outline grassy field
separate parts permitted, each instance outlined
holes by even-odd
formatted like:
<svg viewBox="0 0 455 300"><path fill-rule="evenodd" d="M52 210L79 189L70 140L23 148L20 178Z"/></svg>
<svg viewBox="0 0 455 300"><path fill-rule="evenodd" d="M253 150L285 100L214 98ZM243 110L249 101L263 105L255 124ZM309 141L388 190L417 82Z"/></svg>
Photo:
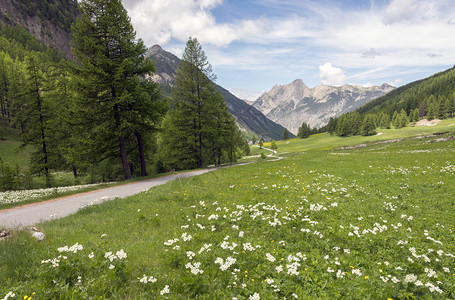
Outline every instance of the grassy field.
<svg viewBox="0 0 455 300"><path fill-rule="evenodd" d="M43 242L37 242L26 232L13 232L11 237L0 242L0 298L12 292L16 299L152 299L159 298L184 299L455 299L455 140L451 139L455 130L448 121L437 128L407 128L409 135L424 135L438 131L453 131L449 134L422 138L407 138L398 142L371 144L365 147L341 150L332 147L396 139L399 132L388 131L379 136L343 138L321 135L302 140L278 143L278 151L287 158L276 161L259 161L253 164L231 167L188 179L175 181L129 198L88 207L69 217L40 224L38 228L47 235Z"/></svg>

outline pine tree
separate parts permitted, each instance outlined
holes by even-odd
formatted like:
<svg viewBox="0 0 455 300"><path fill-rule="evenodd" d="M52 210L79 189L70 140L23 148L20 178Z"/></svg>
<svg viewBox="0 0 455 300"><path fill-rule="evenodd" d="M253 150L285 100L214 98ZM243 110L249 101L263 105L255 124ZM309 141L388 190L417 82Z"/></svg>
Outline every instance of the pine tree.
<svg viewBox="0 0 455 300"><path fill-rule="evenodd" d="M284 128L282 136L282 139L285 141L289 139L289 134L287 129L285 128Z"/></svg>
<svg viewBox="0 0 455 300"><path fill-rule="evenodd" d="M350 113L349 112L347 120L349 124L350 130L349 134L354 135L358 135L361 133L362 125L362 118L359 113L360 112L354 111Z"/></svg>
<svg viewBox="0 0 455 300"><path fill-rule="evenodd" d="M405 110L403 108L400 112L399 117L399 124L400 128L406 127L409 122L407 114Z"/></svg>
<svg viewBox="0 0 455 300"><path fill-rule="evenodd" d="M370 114L367 114L364 118L362 123L361 132L362 135L367 136L375 135L376 133L376 126L374 120L374 116Z"/></svg>
<svg viewBox="0 0 455 300"><path fill-rule="evenodd" d="M337 122L336 133L339 136L349 136L350 132L350 125L347 118L346 114L344 114L340 116Z"/></svg>
<svg viewBox="0 0 455 300"><path fill-rule="evenodd" d="M304 121L299 129L298 133L298 137L302 138L308 138L310 135L311 129L309 125L306 123Z"/></svg>
<svg viewBox="0 0 455 300"><path fill-rule="evenodd" d="M425 101L422 101L419 106L419 118L422 118L426 116L426 105Z"/></svg>
<svg viewBox="0 0 455 300"><path fill-rule="evenodd" d="M331 117L327 126L327 131L330 133L328 134L334 135L332 134L336 133L337 121L338 119L337 118L333 118Z"/></svg>
<svg viewBox="0 0 455 300"><path fill-rule="evenodd" d="M274 140L271 142L271 149L275 151L278 149L278 146Z"/></svg>
<svg viewBox="0 0 455 300"><path fill-rule="evenodd" d="M172 126L166 133L173 133L172 137L167 134L162 135L161 143L173 148L171 155L178 156L179 162L176 167L182 169L198 168L210 164L219 165L226 160L234 160L237 149L243 142L237 145L238 138L237 129L233 117L228 113L225 101L213 82L215 77L205 54L196 38L189 38L182 59L177 70L175 82L171 96L171 111L168 119L172 121ZM168 164L175 158L161 156Z"/></svg>
<svg viewBox="0 0 455 300"><path fill-rule="evenodd" d="M262 149L264 140L263 137L260 137L258 144L260 149Z"/></svg>
<svg viewBox="0 0 455 300"><path fill-rule="evenodd" d="M155 105L158 99L156 91L157 87L145 77L154 71L154 66L146 56L147 49L141 40L136 40L136 35L126 11L122 5L121 0L86 0L80 3L81 18L72 26L72 38L74 54L77 59L77 65L75 69L78 76L81 96L79 105L81 120L84 115L86 128L92 140L96 141L93 146L102 154L110 154L110 158L119 157L125 178L132 178L130 165L128 159L128 142L136 137L140 154L141 166L145 166L142 139L144 132L151 129L160 118L164 109L159 105L157 110ZM143 168L142 175L147 174Z"/></svg>
<svg viewBox="0 0 455 300"><path fill-rule="evenodd" d="M390 118L389 114L383 112L381 115L380 121L379 123L381 128L388 129L390 129Z"/></svg>
<svg viewBox="0 0 455 300"><path fill-rule="evenodd" d="M414 122L414 123L419 121L419 108L415 108L413 112L412 113L411 121Z"/></svg>
<svg viewBox="0 0 455 300"><path fill-rule="evenodd" d="M397 129L402 128L400 127L401 125L399 113L395 110L392 117L392 125Z"/></svg>
<svg viewBox="0 0 455 300"><path fill-rule="evenodd" d="M35 174L44 174L47 188L51 186L50 176L51 177L50 171L52 167L52 160L55 155L55 139L53 139L53 131L56 130L52 126L53 111L47 98L43 94L46 79L37 56L30 56L25 59L27 67L27 73L25 91L25 96L26 102L24 103L23 118L27 118L27 123L23 135L25 144L30 143L34 146L35 150L32 154L31 172Z"/></svg>

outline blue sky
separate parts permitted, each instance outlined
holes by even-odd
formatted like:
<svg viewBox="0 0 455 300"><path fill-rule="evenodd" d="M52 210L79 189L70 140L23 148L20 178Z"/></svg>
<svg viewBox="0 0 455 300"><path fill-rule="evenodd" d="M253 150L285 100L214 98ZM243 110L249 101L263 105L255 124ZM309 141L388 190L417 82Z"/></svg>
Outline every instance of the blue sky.
<svg viewBox="0 0 455 300"><path fill-rule="evenodd" d="M180 57L189 36L197 37L204 49L217 77L217 83L244 99L254 100L262 93L269 90L276 84L286 84L300 78L311 88L320 84L337 85L349 84L368 85L380 85L384 83L399 86L450 68L455 64L455 5L452 0L348 0L344 1L328 0L183 0L123 0L138 36L144 40L147 46L157 44Z"/></svg>

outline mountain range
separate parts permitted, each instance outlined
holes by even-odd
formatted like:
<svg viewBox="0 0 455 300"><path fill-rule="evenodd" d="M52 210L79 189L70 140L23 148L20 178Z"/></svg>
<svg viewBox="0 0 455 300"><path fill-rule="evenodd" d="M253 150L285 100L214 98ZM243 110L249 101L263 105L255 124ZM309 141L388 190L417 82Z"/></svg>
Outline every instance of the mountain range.
<svg viewBox="0 0 455 300"><path fill-rule="evenodd" d="M217 85L218 90L223 96L229 111L235 118L238 125L245 135L251 138L253 135L264 137L265 140L278 140L282 138L284 127L268 119L264 114L254 107L246 103L222 87ZM152 75L152 79L160 85L161 89L165 94L169 94L174 83L176 72L180 59L173 54L164 50L158 45L154 45L149 50L147 55L154 63L157 71Z"/></svg>
<svg viewBox="0 0 455 300"><path fill-rule="evenodd" d="M378 86L365 87L354 85L345 85L338 87L323 85L317 86L311 89L306 86L301 79L298 79L287 85L276 85L268 92L261 95L252 105L273 121L285 127L292 133L297 134L299 128L304 121L313 128L317 128L326 125L331 117L337 117L344 113L352 111L360 107L366 103L395 89L391 85L385 84Z"/></svg>

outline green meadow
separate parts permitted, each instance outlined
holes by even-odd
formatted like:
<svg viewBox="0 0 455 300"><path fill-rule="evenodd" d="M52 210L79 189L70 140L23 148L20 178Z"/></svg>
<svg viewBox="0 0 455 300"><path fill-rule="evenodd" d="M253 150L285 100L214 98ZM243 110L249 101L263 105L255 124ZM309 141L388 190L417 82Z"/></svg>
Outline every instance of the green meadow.
<svg viewBox="0 0 455 300"><path fill-rule="evenodd" d="M174 181L126 199L118 199L98 205L83 208L76 215L36 225L46 236L42 242L35 241L27 231L12 231L11 237L0 241L0 297L13 299L277 299L455 299L455 139L455 120L444 120L436 127L409 127L399 130L385 130L378 136L341 138L324 134L277 143L280 160L257 160L252 164L229 167L188 179ZM365 147L338 148L365 143Z"/></svg>

